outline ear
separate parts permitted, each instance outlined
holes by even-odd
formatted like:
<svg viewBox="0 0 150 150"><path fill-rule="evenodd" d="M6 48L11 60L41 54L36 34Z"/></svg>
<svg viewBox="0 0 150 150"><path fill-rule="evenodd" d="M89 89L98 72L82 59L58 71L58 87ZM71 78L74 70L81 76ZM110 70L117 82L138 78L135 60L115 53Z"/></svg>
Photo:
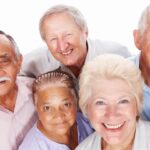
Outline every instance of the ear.
<svg viewBox="0 0 150 150"><path fill-rule="evenodd" d="M23 57L20 53L17 63L18 69L18 74L20 72L21 64L22 66Z"/></svg>
<svg viewBox="0 0 150 150"><path fill-rule="evenodd" d="M85 32L87 37L88 37L88 30L87 28Z"/></svg>
<svg viewBox="0 0 150 150"><path fill-rule="evenodd" d="M141 46L142 38L141 32L138 30L134 30L133 32L134 42L136 47L140 50L141 50Z"/></svg>
<svg viewBox="0 0 150 150"><path fill-rule="evenodd" d="M85 38L89 37L88 36L88 30L89 29L85 28L82 30L82 34L83 33Z"/></svg>

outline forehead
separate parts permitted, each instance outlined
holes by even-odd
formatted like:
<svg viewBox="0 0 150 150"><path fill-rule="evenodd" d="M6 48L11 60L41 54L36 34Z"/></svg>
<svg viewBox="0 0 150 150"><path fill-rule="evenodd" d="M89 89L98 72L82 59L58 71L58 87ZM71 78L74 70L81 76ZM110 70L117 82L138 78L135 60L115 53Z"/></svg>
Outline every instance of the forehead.
<svg viewBox="0 0 150 150"><path fill-rule="evenodd" d="M67 26L73 25L72 26L78 27L78 26L75 21L73 17L73 15L72 17L69 13L65 12L60 12L58 13L52 14L48 16L45 17L44 22L44 26L47 25L45 26L59 25L60 26L64 24Z"/></svg>
<svg viewBox="0 0 150 150"><path fill-rule="evenodd" d="M39 89L36 94L37 94L38 98L40 101L45 99L46 101L46 99L55 98L61 98L59 99L66 97L66 98L72 96L71 90L65 86L58 86L52 85L54 86L46 86Z"/></svg>
<svg viewBox="0 0 150 150"><path fill-rule="evenodd" d="M15 54L14 49L11 43L4 35L0 35L0 55L9 54L9 55L13 55L14 57Z"/></svg>
<svg viewBox="0 0 150 150"><path fill-rule="evenodd" d="M93 82L92 83L92 91L93 95L106 95L108 97L113 95L118 96L123 94L124 93L128 94L127 93L130 95L131 94L131 90L130 87L127 82L122 79L118 78L113 78L111 79L104 79L96 80ZM96 83L98 84L95 84Z"/></svg>

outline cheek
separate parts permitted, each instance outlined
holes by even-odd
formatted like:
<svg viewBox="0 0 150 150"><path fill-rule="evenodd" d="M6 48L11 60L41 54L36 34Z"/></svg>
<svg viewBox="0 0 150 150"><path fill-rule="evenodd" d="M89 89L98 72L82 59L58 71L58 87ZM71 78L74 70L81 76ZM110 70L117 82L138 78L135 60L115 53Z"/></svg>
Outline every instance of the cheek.
<svg viewBox="0 0 150 150"><path fill-rule="evenodd" d="M54 53L56 51L57 45L56 41L52 42L50 42L47 38L45 41L50 51L50 52Z"/></svg>
<svg viewBox="0 0 150 150"><path fill-rule="evenodd" d="M76 108L71 109L69 112L67 112L65 113L69 116L71 116L69 117L75 120L76 120L77 111Z"/></svg>
<svg viewBox="0 0 150 150"><path fill-rule="evenodd" d="M16 65L12 65L14 66L8 67L5 69L5 73L6 71L7 73L12 79L16 79L16 76L18 72L18 67Z"/></svg>
<svg viewBox="0 0 150 150"><path fill-rule="evenodd" d="M95 125L100 123L102 119L102 113L95 109L91 108L87 110L87 114L88 118L93 126L95 126Z"/></svg>
<svg viewBox="0 0 150 150"><path fill-rule="evenodd" d="M129 117L130 118L136 118L138 114L138 110L136 104L134 104L132 105L127 108L126 107L126 111L124 111L125 115Z"/></svg>
<svg viewBox="0 0 150 150"><path fill-rule="evenodd" d="M51 120L50 117L50 115L47 115L39 110L38 111L38 115L39 119L42 123L46 123L45 124Z"/></svg>
<svg viewBox="0 0 150 150"><path fill-rule="evenodd" d="M138 114L137 109L133 108L134 109L130 108L132 109L128 109L124 112L126 115L127 116L130 118L136 118Z"/></svg>

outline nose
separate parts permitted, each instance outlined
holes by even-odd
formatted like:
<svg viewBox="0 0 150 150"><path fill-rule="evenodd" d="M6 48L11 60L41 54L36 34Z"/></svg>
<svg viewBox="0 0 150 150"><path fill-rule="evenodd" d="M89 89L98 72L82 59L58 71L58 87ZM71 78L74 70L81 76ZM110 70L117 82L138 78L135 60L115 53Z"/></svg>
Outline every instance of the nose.
<svg viewBox="0 0 150 150"><path fill-rule="evenodd" d="M57 45L58 50L63 52L64 50L65 52L68 46L68 43L67 42L64 38L60 38L59 40L58 38Z"/></svg>
<svg viewBox="0 0 150 150"><path fill-rule="evenodd" d="M116 106L109 106L106 108L105 117L109 118L107 119L112 119L117 117L118 115L118 110Z"/></svg>
<svg viewBox="0 0 150 150"><path fill-rule="evenodd" d="M58 108L55 112L55 117L58 119L62 119L65 115L64 111L60 108Z"/></svg>

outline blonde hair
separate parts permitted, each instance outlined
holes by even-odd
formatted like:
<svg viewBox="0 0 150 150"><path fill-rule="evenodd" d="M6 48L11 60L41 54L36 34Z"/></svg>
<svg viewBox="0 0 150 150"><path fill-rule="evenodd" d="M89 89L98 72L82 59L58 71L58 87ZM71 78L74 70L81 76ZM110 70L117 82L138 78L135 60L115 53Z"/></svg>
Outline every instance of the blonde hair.
<svg viewBox="0 0 150 150"><path fill-rule="evenodd" d="M113 54L105 54L97 57L92 61L85 64L80 75L79 86L79 105L85 116L86 114L86 109L88 102L88 100L92 93L92 85L94 80L104 79L117 78L123 79L124 81L128 83L128 84L131 89L131 94L135 97L138 109L138 113L142 112L141 111L142 104L143 100L143 78L142 78L140 70L130 61L126 59L121 56Z"/></svg>

